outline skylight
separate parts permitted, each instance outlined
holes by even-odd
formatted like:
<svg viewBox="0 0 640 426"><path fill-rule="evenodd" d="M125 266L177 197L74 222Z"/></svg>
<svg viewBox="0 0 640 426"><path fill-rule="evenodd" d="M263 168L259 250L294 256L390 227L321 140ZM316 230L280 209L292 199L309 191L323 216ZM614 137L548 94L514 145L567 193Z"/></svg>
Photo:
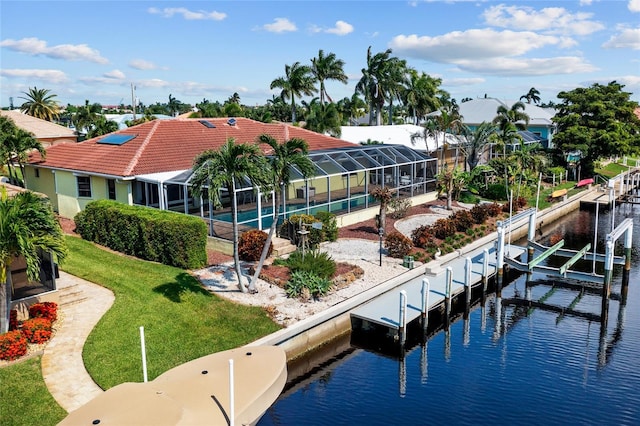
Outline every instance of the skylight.
<svg viewBox="0 0 640 426"><path fill-rule="evenodd" d="M97 141L98 144L117 145L122 145L127 142L135 138L137 135L125 134L111 134Z"/></svg>
<svg viewBox="0 0 640 426"><path fill-rule="evenodd" d="M198 121L206 127L209 128L215 128L216 126L214 124L207 120L200 120Z"/></svg>

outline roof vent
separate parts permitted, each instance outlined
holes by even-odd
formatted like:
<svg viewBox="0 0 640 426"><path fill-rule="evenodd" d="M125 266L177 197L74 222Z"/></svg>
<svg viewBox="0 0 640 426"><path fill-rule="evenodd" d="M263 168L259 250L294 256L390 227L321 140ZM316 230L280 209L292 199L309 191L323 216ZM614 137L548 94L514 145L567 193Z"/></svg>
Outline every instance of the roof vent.
<svg viewBox="0 0 640 426"><path fill-rule="evenodd" d="M215 128L216 126L214 124L207 120L200 120L198 121L206 127L209 128Z"/></svg>
<svg viewBox="0 0 640 426"><path fill-rule="evenodd" d="M235 126L236 124L236 119L234 118L229 118L227 122L230 126Z"/></svg>

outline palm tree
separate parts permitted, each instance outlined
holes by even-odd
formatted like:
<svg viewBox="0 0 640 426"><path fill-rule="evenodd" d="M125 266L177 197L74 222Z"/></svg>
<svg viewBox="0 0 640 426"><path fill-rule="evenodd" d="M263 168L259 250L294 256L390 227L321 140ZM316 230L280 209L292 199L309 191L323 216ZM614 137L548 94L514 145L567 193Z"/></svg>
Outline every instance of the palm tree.
<svg viewBox="0 0 640 426"><path fill-rule="evenodd" d="M17 160L21 173L24 180L24 164L28 161L28 156L33 150L37 150L43 159L46 158L46 151L40 142L35 138L33 134L22 129L16 126L14 122L9 118L4 116L0 116L0 164L6 164L8 170L10 182L15 185L24 186L23 183L16 173L12 173L13 167L13 163Z"/></svg>
<svg viewBox="0 0 640 426"><path fill-rule="evenodd" d="M112 120L108 120L104 115L98 115L95 121L94 121L92 129L88 132L87 137L92 138L100 136L117 131L118 129L118 124Z"/></svg>
<svg viewBox="0 0 640 426"><path fill-rule="evenodd" d="M67 252L62 231L55 217L49 201L45 198L36 195L30 191L21 192L11 198L3 187L0 192L0 334L8 332L10 307L13 290L11 279L10 266L17 257L23 257L26 262L28 279L35 281L39 276L41 259L38 254L39 251L51 252L59 263L65 258Z"/></svg>
<svg viewBox="0 0 640 426"><path fill-rule="evenodd" d="M291 180L291 171L293 166L306 179L314 174L315 166L308 156L308 145L305 140L297 138L287 140L282 143L278 143L271 135L263 134L258 137L258 142L269 146L270 150L266 152L271 183L274 191L274 200L273 219L269 231L267 239L253 277L249 286L249 291L255 291L255 283L256 283L267 256L270 244L278 223L280 206L284 197L284 190L289 187Z"/></svg>
<svg viewBox="0 0 640 426"><path fill-rule="evenodd" d="M408 75L408 68L405 60L401 60L396 57L391 57L385 67L384 77L382 84L383 90L389 102L388 111L388 124L393 125L393 100L396 99L400 100L409 78Z"/></svg>
<svg viewBox="0 0 640 426"><path fill-rule="evenodd" d="M346 97L339 101L337 106L342 116L342 125L354 125L356 119L362 117L366 114L367 104L359 97L357 93L354 93L350 98Z"/></svg>
<svg viewBox="0 0 640 426"><path fill-rule="evenodd" d="M285 65L285 76L278 77L271 82L270 89L278 88L282 89L280 97L284 100L291 99L291 106L292 122L296 122L296 113L295 96L301 97L302 95L311 96L316 90L314 86L315 79L309 66L301 65L298 61L291 65Z"/></svg>
<svg viewBox="0 0 640 426"><path fill-rule="evenodd" d="M102 107L99 103L89 104L89 100L85 100L85 106L78 108L77 112L72 116L71 120L76 129L78 134L82 132L88 135L94 127L99 115L102 111Z"/></svg>
<svg viewBox="0 0 640 426"><path fill-rule="evenodd" d="M533 87L528 91L528 93L520 97L519 100L525 99L527 103L531 104L532 100L534 104L535 104L539 103L541 99L539 95L541 95L539 91Z"/></svg>
<svg viewBox="0 0 640 426"><path fill-rule="evenodd" d="M476 129L469 133L467 137L466 158L467 165L471 171L477 166L482 155L485 152L486 146L490 144L495 136L496 132L496 128L492 123L482 122Z"/></svg>
<svg viewBox="0 0 640 426"><path fill-rule="evenodd" d="M371 190L370 194L375 200L380 202L379 215L379 221L378 225L382 230L383 234L386 233L386 213L387 207L389 203L393 198L394 194L393 190L389 187L376 187Z"/></svg>
<svg viewBox="0 0 640 426"><path fill-rule="evenodd" d="M343 60L337 59L335 53L329 53L326 57L324 54L324 50L320 49L317 57L311 59L311 71L317 82L319 82L319 88L320 102L323 106L325 102L325 96L331 103L332 101L326 90L325 85L325 80L337 80L347 85L348 78L343 69L345 64Z"/></svg>
<svg viewBox="0 0 640 426"><path fill-rule="evenodd" d="M376 125L381 125L381 111L385 101L385 87L384 85L387 80L386 74L389 68L387 64L390 60L392 51L391 49L372 55L371 50L371 46L368 47L367 54L366 68L361 69L362 76L356 85L355 92L363 95L370 106L370 112L375 111L376 117ZM372 117L370 116L369 124L372 124Z"/></svg>
<svg viewBox="0 0 640 426"><path fill-rule="evenodd" d="M309 105L309 111L305 120L306 121L305 128L312 131L323 134L328 134L334 137L340 137L341 133L341 116L335 104L331 103L327 104L322 104L317 101L316 97Z"/></svg>
<svg viewBox="0 0 640 426"><path fill-rule="evenodd" d="M415 69L409 69L406 84L402 92L401 97L402 101L409 109L413 118L413 123L418 124L423 117L428 113L437 110L441 105L438 96L442 90L438 87L443 83L441 79L431 77L423 72L419 74Z"/></svg>
<svg viewBox="0 0 640 426"><path fill-rule="evenodd" d="M58 104L54 99L57 95L50 93L50 90L46 89L37 89L37 87L33 87L27 92L23 92L27 97L19 97L26 101L21 105L20 110L28 115L48 121L52 121L58 117L60 113L60 108Z"/></svg>
<svg viewBox="0 0 640 426"><path fill-rule="evenodd" d="M248 292L242 278L238 249L239 236L237 214L237 187L247 178L251 181L252 185L267 188L269 183L267 176L268 165L257 144L236 144L234 138L229 138L219 150L208 150L198 155L194 160L193 173L191 180L193 196L201 197L207 187L208 199L217 207L221 206L221 192L223 188L227 190L231 201L231 211L233 231L233 246L235 266L239 287L242 292Z"/></svg>
<svg viewBox="0 0 640 426"><path fill-rule="evenodd" d="M438 114L433 115L428 118L424 126L424 134L425 142L427 142L428 137L432 137L436 140L436 145L441 151L440 169L444 171L445 165L445 155L448 144L446 140L446 134L449 133L457 135L463 132L464 128L464 124L460 115L456 109L449 109L445 107L441 107ZM440 145L438 140L441 134L443 138L442 145ZM456 164L457 162L457 153L456 155Z"/></svg>

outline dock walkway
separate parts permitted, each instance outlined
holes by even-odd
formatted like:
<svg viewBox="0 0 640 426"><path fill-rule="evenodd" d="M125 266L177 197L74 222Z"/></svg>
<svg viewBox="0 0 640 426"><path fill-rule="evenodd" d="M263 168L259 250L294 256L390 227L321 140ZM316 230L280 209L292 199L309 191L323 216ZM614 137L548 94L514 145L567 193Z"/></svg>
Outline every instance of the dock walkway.
<svg viewBox="0 0 640 426"><path fill-rule="evenodd" d="M458 257L443 265L443 271L434 276L423 275L414 278L391 291L385 293L351 311L351 316L371 323L375 323L396 330L400 328L399 299L400 291L405 290L407 297L406 324L421 316L422 310L422 280L425 278L429 280L430 288L428 311L445 301L446 297L447 276L446 268L452 268L451 298L455 298L459 294L465 292L465 265L467 257L471 258L471 288L483 282L484 250L487 249L489 254L486 274L487 278L496 274L496 250L493 242L480 247L469 253L464 257ZM517 258L525 252L524 248L517 246L511 245L505 247L505 252L512 258Z"/></svg>

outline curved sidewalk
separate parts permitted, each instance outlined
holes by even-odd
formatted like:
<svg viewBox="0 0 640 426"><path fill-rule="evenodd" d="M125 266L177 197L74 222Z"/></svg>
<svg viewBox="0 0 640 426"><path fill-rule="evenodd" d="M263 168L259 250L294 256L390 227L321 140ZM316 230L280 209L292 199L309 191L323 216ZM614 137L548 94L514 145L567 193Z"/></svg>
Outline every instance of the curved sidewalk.
<svg viewBox="0 0 640 426"><path fill-rule="evenodd" d="M66 282L77 284L87 298L79 303L61 308L64 313L64 321L61 328L45 348L42 358L42 374L46 385L58 404L68 412L75 410L98 395L103 391L93 380L86 370L83 362L82 353L85 341L92 329L103 315L113 304L115 297L111 291L102 287L64 272L60 271L59 283Z"/></svg>

